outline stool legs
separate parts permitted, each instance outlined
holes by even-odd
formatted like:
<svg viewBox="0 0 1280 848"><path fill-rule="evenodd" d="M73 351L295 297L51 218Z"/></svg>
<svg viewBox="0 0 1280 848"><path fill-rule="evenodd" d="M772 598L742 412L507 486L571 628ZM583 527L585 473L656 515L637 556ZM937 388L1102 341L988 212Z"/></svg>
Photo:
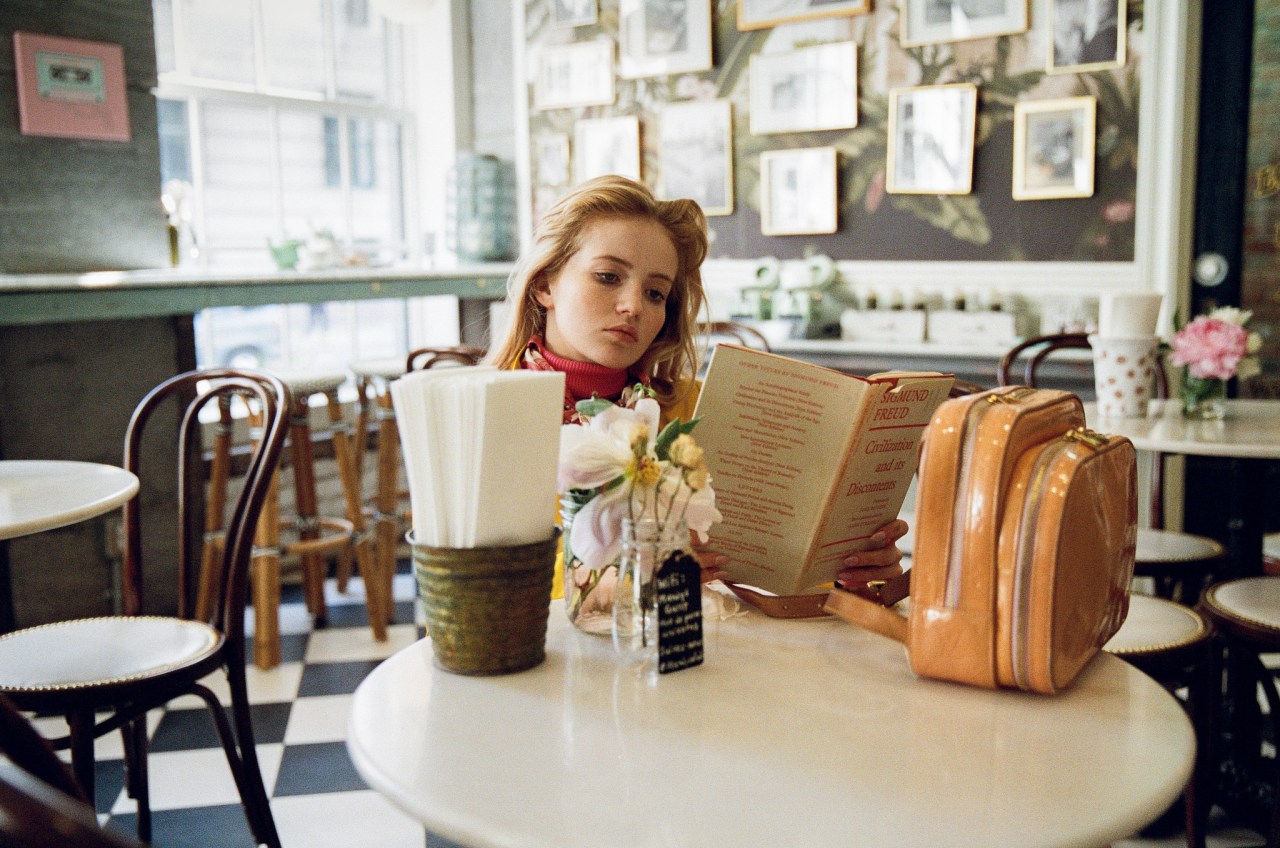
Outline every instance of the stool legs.
<svg viewBox="0 0 1280 848"><path fill-rule="evenodd" d="M281 663L281 643L278 613L281 595L281 553L279 511L279 483L280 472L277 467L270 482L265 506L255 530L254 553L251 562L251 589L255 623L253 653L255 666L264 669L274 668Z"/></svg>
<svg viewBox="0 0 1280 848"><path fill-rule="evenodd" d="M341 408L335 393L329 397L329 414L335 458L341 478L348 519L351 525L352 543L356 564L365 586L367 613L374 636L377 641L386 641L389 610L383 599L381 571L371 548L371 541L365 529L360 481L357 476L355 457L353 453L350 435L342 420Z"/></svg>
<svg viewBox="0 0 1280 848"><path fill-rule="evenodd" d="M383 594L384 609L389 618L393 610L393 592L392 587L396 566L396 555L400 533L399 496L398 476L400 463L398 430L391 396L389 390L383 390L376 399L379 419L377 487L375 506L376 510L377 555L381 579L378 588Z"/></svg>

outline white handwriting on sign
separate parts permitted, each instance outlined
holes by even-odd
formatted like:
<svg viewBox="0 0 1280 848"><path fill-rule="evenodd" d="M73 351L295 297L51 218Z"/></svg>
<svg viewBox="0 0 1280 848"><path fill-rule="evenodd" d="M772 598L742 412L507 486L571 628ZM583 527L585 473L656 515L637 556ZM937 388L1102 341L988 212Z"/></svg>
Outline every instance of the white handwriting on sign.
<svg viewBox="0 0 1280 848"><path fill-rule="evenodd" d="M666 673L700 664L703 660L702 621L700 598L700 587L696 572L676 567L665 573L660 573L656 580L656 585L659 616L659 673Z"/></svg>

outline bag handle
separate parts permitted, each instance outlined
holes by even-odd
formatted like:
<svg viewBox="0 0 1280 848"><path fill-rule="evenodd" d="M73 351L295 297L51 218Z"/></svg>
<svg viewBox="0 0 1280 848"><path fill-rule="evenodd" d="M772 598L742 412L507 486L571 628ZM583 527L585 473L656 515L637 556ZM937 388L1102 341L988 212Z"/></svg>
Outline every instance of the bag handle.
<svg viewBox="0 0 1280 848"><path fill-rule="evenodd" d="M905 644L908 638L908 619L899 612L849 591L834 587L826 598L825 610L853 624L880 634L899 642Z"/></svg>
<svg viewBox="0 0 1280 848"><path fill-rule="evenodd" d="M770 617L795 619L800 618L824 617L832 613L826 607L829 594L783 595L768 595L729 580L721 581L739 598L755 607ZM872 603L883 606L892 606L910 594L910 572L907 571L885 580L873 581L855 590L842 590L866 599Z"/></svg>

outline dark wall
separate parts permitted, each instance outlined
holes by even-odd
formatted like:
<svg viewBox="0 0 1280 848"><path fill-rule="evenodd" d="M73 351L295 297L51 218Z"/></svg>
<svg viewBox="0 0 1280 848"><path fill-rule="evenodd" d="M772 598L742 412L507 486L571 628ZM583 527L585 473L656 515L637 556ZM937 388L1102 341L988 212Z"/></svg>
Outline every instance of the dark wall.
<svg viewBox="0 0 1280 848"><path fill-rule="evenodd" d="M169 264L167 232L159 201L160 173L155 98L156 72L151 1L147 0L4 0L0 5L0 179L0 273L74 272L159 267ZM128 142L89 141L24 135L20 134L12 33L18 31L114 43L123 46L132 140Z"/></svg>

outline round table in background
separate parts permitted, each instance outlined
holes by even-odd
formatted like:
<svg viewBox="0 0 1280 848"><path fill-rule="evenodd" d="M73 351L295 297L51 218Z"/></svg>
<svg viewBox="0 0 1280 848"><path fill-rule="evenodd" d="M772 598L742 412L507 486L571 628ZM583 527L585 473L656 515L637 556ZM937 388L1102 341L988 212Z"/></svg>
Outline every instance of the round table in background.
<svg viewBox="0 0 1280 848"><path fill-rule="evenodd" d="M134 474L119 467L91 462L48 460L0 460L0 540L57 528L100 515L124 503L138 491L139 481Z"/></svg>

